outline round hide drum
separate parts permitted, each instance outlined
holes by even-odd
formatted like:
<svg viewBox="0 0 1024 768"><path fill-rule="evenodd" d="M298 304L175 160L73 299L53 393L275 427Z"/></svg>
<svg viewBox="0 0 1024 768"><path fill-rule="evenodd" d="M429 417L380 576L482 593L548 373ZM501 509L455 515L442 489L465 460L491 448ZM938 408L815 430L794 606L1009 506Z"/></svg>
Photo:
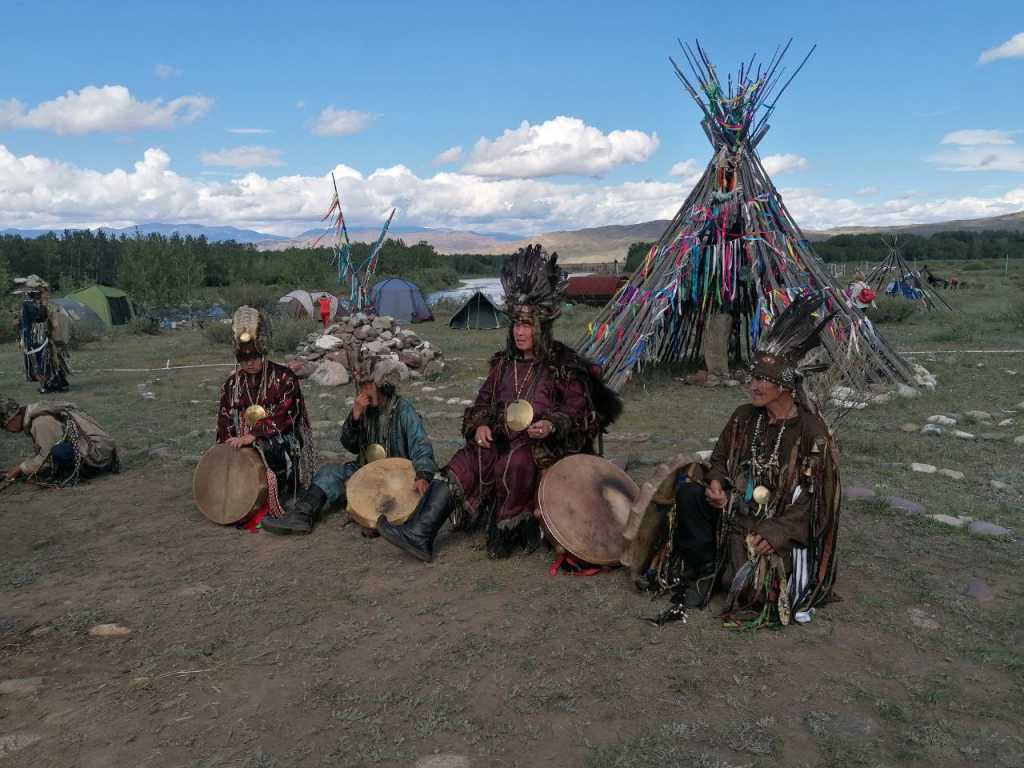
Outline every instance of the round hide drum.
<svg viewBox="0 0 1024 768"><path fill-rule="evenodd" d="M625 547L624 532L632 505L640 490L626 473L610 462L600 457L580 454L563 458L544 473L538 492L539 513L546 530L559 545L579 559L597 565L618 565Z"/></svg>
<svg viewBox="0 0 1024 768"><path fill-rule="evenodd" d="M268 493L266 468L258 452L253 447L233 448L225 443L215 445L206 451L195 470L193 480L193 496L198 509L212 522L225 525L241 522L267 502Z"/></svg>
<svg viewBox="0 0 1024 768"><path fill-rule="evenodd" d="M410 517L420 498L414 488L415 470L411 461L401 458L385 458L366 464L354 473L346 485L348 511L353 520L365 528L375 529L378 517L383 514L391 523L400 524Z"/></svg>

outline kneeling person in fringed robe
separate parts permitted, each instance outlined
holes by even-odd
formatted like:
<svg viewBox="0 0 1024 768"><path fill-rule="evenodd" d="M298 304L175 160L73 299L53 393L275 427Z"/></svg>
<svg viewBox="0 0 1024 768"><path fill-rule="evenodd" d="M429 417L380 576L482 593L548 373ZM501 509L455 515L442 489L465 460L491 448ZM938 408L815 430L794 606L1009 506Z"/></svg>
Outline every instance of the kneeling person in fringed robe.
<svg viewBox="0 0 1024 768"><path fill-rule="evenodd" d="M322 509L346 505L346 484L355 472L369 461L379 458L405 458L413 463L415 470L415 490L422 497L437 471L433 449L419 415L410 401L398 395L399 365L396 360L367 358L356 370L354 377L358 390L352 409L342 427L340 441L345 449L356 455L356 459L347 463L325 465L317 471L310 486L283 518L263 521L264 530L275 533L310 533Z"/></svg>
<svg viewBox="0 0 1024 768"><path fill-rule="evenodd" d="M836 573L836 540L841 500L837 451L830 431L802 392L801 358L820 344L820 332L832 317L815 318L824 300L814 294L796 298L760 339L752 368L751 403L738 407L720 435L701 483L679 472L670 523L663 528L674 533L655 558L648 575L653 587L674 587L673 602L685 609L705 607L717 586L728 591L722 612L730 627L749 627L810 621L813 608L831 599ZM681 618L678 607L668 609L661 619Z"/></svg>
<svg viewBox="0 0 1024 768"><path fill-rule="evenodd" d="M298 379L290 369L267 359L270 330L268 321L253 307L239 307L232 321L237 368L222 386L218 416L216 441L239 449L250 445L259 452L267 468L269 517L279 517L284 514L282 504L308 485L314 464L313 441L306 408Z"/></svg>
<svg viewBox="0 0 1024 768"><path fill-rule="evenodd" d="M461 428L467 444L458 450L447 465L441 478L435 479L410 519L399 527L380 517L376 526L383 537L421 560L432 560L434 538L450 515L455 529L486 525L488 554L492 557L506 557L519 546L531 552L540 541L540 529L534 513L541 470L569 454L594 451L595 440L622 410L618 397L603 385L594 366L570 348L552 338L552 325L560 310L565 280L554 253L549 259L540 246L531 246L510 257L503 267L501 278L512 322L505 348L492 358L489 372L472 406L466 409Z"/></svg>
<svg viewBox="0 0 1024 768"><path fill-rule="evenodd" d="M33 442L36 453L5 472L5 477L10 480L23 477L48 485L71 486L82 479L106 472L116 472L119 468L116 446L112 437L86 413L72 403L58 402L41 402L22 406L12 399L0 403L0 424L7 432L28 434Z"/></svg>

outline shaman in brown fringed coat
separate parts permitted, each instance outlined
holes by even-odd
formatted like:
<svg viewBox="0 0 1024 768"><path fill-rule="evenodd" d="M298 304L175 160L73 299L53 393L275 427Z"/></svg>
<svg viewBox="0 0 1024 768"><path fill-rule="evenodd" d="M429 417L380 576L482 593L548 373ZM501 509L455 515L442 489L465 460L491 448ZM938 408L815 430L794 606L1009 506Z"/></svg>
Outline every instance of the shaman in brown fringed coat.
<svg viewBox="0 0 1024 768"><path fill-rule="evenodd" d="M489 550L495 554L505 553L517 544L531 550L539 539L539 528L534 516L540 472L562 458L573 453L593 453L597 438L610 417L604 404L618 403L606 390L585 359L561 342L552 342L546 359L526 359L506 349L491 358L490 370L472 406L466 408L461 429L467 443L453 456L446 469L453 486L456 508L452 516L454 527L472 528L479 522L486 522ZM540 440L529 437L525 431L511 432L505 421L506 405L518 399L530 402L536 420L548 420L555 428L550 436ZM489 426L495 439L487 448L473 441L479 426Z"/></svg>
<svg viewBox="0 0 1024 768"><path fill-rule="evenodd" d="M782 610L801 622L810 609L830 600L836 569L835 548L841 497L837 452L834 441L822 419L804 407L798 407L795 417L772 425L766 409L747 404L735 410L714 448L706 480L718 480L730 493L730 504L721 516L716 571L721 586L728 591L741 568L752 560L745 541L752 532L769 541L784 570L771 575L772 560L765 560L761 582L755 579L748 603L735 605L735 620L763 618L771 622L788 616L779 617L779 599L784 601ZM771 463L771 455L779 456L778 468L768 468L769 477L756 477L755 456L762 465ZM769 499L761 505L754 500L754 490L764 482L772 487Z"/></svg>

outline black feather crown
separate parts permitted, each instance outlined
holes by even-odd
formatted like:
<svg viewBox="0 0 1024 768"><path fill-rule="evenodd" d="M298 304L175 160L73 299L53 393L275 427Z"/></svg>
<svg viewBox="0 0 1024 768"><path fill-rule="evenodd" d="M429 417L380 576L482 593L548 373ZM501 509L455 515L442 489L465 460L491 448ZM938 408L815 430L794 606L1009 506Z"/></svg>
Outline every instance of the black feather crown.
<svg viewBox="0 0 1024 768"><path fill-rule="evenodd" d="M548 256L540 244L535 244L521 249L506 259L502 267L501 282L504 291L506 311L514 317L537 316L543 321L552 321L560 315L566 280L565 274L557 264L557 252Z"/></svg>
<svg viewBox="0 0 1024 768"><path fill-rule="evenodd" d="M821 334L834 316L834 312L827 313L822 317L816 315L825 303L826 295L820 292L809 292L797 296L762 335L758 341L752 372L753 377L772 381L780 386L791 387L795 384L797 376L816 371L821 368L799 368L799 362L811 351L821 345Z"/></svg>

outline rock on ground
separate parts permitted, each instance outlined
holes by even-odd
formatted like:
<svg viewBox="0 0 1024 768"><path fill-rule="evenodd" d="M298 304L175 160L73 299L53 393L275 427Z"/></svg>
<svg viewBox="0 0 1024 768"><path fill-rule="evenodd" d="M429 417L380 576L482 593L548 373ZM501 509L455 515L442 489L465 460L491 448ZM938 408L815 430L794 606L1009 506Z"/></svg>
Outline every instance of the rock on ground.
<svg viewBox="0 0 1024 768"><path fill-rule="evenodd" d="M933 465L915 462L910 464L911 471L928 474L933 474L937 472L937 468Z"/></svg>
<svg viewBox="0 0 1024 768"><path fill-rule="evenodd" d="M992 590L981 578L970 578L961 593L964 596L972 598L979 602L990 602L994 600L995 596Z"/></svg>
<svg viewBox="0 0 1024 768"><path fill-rule="evenodd" d="M41 677L28 677L24 678L11 679L0 682L0 695L27 695L35 692L41 688L45 682L45 678Z"/></svg>
<svg viewBox="0 0 1024 768"><path fill-rule="evenodd" d="M314 374L310 377L310 381L321 386L340 386L348 383L350 379L347 370L339 363L327 360L323 360L319 365Z"/></svg>
<svg viewBox="0 0 1024 768"><path fill-rule="evenodd" d="M976 535L991 537L1000 537L1009 535L1011 533L1010 529L985 521L973 521L969 527L969 532Z"/></svg>
<svg viewBox="0 0 1024 768"><path fill-rule="evenodd" d="M965 473L961 471L949 469L939 469L937 474L956 480L965 480Z"/></svg>
<svg viewBox="0 0 1024 768"><path fill-rule="evenodd" d="M913 514L921 514L925 512L925 507L919 503L901 497L891 496L886 498L886 502L891 508L906 512Z"/></svg>

